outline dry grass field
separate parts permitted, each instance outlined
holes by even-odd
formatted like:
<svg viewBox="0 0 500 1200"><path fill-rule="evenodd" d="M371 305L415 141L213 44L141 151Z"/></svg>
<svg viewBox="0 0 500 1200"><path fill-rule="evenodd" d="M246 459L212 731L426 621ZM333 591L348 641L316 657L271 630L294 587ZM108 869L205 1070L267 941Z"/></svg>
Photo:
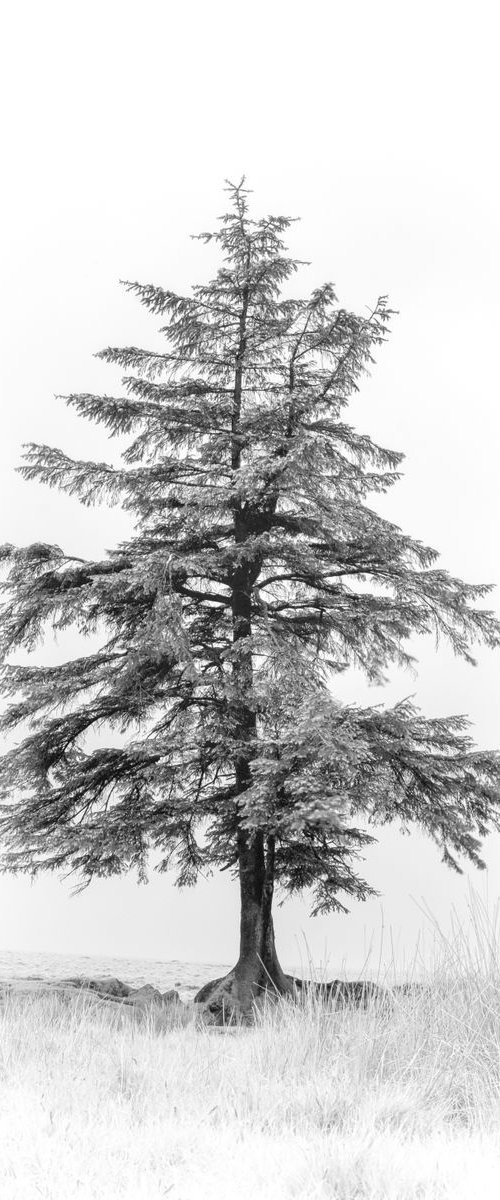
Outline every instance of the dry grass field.
<svg viewBox="0 0 500 1200"><path fill-rule="evenodd" d="M490 1199L499 1195L500 1153L500 967L496 942L484 928L473 951L463 937L448 946L429 975L425 991L397 995L391 1005L333 1011L311 1000L298 1007L287 1003L265 1006L251 1029L207 1029L189 1008L140 1020L109 1006L51 996L7 996L0 1012L0 1194L3 1200L115 1200L191 1200L233 1197L243 1200L336 1198L344 1200Z"/></svg>

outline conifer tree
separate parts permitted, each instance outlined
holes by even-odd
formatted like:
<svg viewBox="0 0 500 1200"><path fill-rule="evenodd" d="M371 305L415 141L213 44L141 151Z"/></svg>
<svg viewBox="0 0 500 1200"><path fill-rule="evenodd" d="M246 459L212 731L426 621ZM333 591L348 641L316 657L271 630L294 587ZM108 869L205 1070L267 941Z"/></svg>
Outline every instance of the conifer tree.
<svg viewBox="0 0 500 1200"><path fill-rule="evenodd" d="M481 866L480 841L498 823L498 759L473 747L464 717L425 718L407 700L389 708L344 705L335 698L335 675L354 664L379 683L389 665L411 666L408 638L432 632L444 635L457 654L470 662L473 642L499 646L500 625L479 605L489 587L465 584L436 565L437 554L379 515L366 501L395 484L403 455L384 449L347 423L346 406L387 335L391 313L384 296L362 317L340 307L329 282L301 300L283 293L300 263L287 255L283 239L291 221L285 217L251 218L244 181L228 187L231 205L215 232L199 236L215 242L223 259L214 279L185 297L153 285L125 285L162 324L163 351L108 347L98 357L123 371L121 395L70 394L65 402L85 419L101 423L111 436L130 436L121 467L72 459L59 449L28 444L21 473L89 504L116 503L135 516L134 535L98 561L83 561L55 545L3 546L5 600L0 619L3 693L10 698L0 724L4 731L22 730L22 740L1 758L0 865L4 871L70 870L85 882L136 867L143 876L151 852L160 871L174 867L179 885L194 884L200 871L230 869L240 878L240 954L236 967L212 992L246 1014L258 990L269 982L281 993L292 987L275 954L272 895L314 890L314 913L339 910L348 898L363 899L373 890L357 870L360 853L373 838L371 827L394 820L424 829L440 845L445 862L459 869L461 855ZM101 649L54 667L15 665L17 648L35 649L47 630L74 626L85 636L101 634ZM120 746L104 744L108 729L121 731Z"/></svg>

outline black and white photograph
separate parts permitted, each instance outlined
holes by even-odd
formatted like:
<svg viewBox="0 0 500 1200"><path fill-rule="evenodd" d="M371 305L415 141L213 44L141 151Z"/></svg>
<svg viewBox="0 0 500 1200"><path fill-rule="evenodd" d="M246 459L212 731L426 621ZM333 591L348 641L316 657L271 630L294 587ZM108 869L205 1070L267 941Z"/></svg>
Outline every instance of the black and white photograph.
<svg viewBox="0 0 500 1200"><path fill-rule="evenodd" d="M500 609L498 332L500 327L499 13L494 3L311 0L310 4L91 0L86 5L28 1L5 9L2 21L0 576L0 1197L9 1200L498 1200L500 1172Z"/></svg>

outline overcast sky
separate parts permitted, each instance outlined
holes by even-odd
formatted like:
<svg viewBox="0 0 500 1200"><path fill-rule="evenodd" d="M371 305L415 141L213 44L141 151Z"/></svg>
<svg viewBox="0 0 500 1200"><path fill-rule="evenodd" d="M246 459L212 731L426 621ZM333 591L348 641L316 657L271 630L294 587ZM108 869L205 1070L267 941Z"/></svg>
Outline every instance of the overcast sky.
<svg viewBox="0 0 500 1200"><path fill-rule="evenodd" d="M1 249L2 411L0 542L50 541L80 555L98 556L130 531L120 510L91 510L15 475L24 439L54 444L77 457L107 458L112 453L103 434L69 413L55 396L70 391L113 391L117 378L92 355L105 344L152 344L156 323L118 284L120 277L155 283L183 292L213 269L212 252L188 236L212 225L225 206L224 181L246 174L257 213L278 212L302 217L288 235L292 254L311 263L295 281L302 294L327 278L335 282L340 302L361 311L384 292L398 311L391 337L349 414L357 427L406 455L405 478L381 504L384 514L441 552L441 565L468 580L500 583L498 524L498 348L500 263L496 6L491 3L314 2L192 3L46 3L11 5L3 20ZM139 888L132 876L98 883L74 899L69 881L0 878L0 947L229 961L237 954L237 887L224 876L179 894L164 875ZM390 956L392 936L399 957L410 954L420 929L432 938L422 905L446 928L452 907L466 915L469 884L493 907L500 892L500 837L487 842L488 874L451 875L430 843L390 830L366 857L365 874L384 895L342 916L309 920L307 902L289 902L275 914L279 946L284 963L296 963L306 937L313 959L357 969L370 945ZM498 748L499 655L480 651L475 671L429 641L415 647L422 665L417 679L395 673L386 694L390 702L411 694L428 715L468 712L480 747ZM342 695L363 702L383 699L354 675L342 683ZM51 662L73 655L78 645L74 635L46 648ZM490 603L499 612L499 590Z"/></svg>

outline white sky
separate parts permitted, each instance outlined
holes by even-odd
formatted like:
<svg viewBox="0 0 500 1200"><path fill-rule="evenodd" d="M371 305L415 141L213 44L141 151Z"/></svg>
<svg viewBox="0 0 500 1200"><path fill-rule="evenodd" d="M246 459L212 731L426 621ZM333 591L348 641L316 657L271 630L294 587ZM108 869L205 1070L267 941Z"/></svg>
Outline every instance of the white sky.
<svg viewBox="0 0 500 1200"><path fill-rule="evenodd" d="M385 292L400 314L374 373L352 405L351 418L379 441L406 452L405 478L384 502L384 513L442 552L442 565L469 580L500 583L500 552L497 533L499 254L497 20L495 4L312 1L305 5L257 0L247 10L232 3L90 3L74 5L46 2L11 5L3 20L1 247L2 412L0 542L55 541L74 553L97 556L129 531L118 510L90 510L14 475L24 439L55 444L78 457L109 457L105 436L68 413L54 395L72 390L114 391L117 378L91 355L106 344L153 344L156 324L118 285L119 277L154 282L182 291L212 270L212 254L188 235L211 226L224 207L223 180L247 174L257 212L283 212L302 217L288 238L292 253L311 262L295 285L304 291L329 278L336 283L340 302L360 310ZM223 876L179 894L162 875L142 889L132 876L97 883L81 896L70 899L70 885L51 877L36 882L0 877L0 946L225 961L235 957L238 931L237 888ZM432 845L391 829L367 856L366 873L384 899L353 906L350 916L309 920L306 903L289 902L275 914L281 958L296 962L305 936L313 959L358 966L370 942L390 954L390 931L400 955L410 953L423 920L421 897L445 927L452 906L465 913L469 881L493 905L500 891L500 837L487 842L488 876L469 871L462 880L443 868ZM419 678L394 677L387 700L413 694L428 715L469 712L480 746L498 747L498 654L480 653L476 671L454 660L448 651L423 644ZM350 699L371 699L360 679L343 686ZM61 658L77 649L74 640L49 650Z"/></svg>

